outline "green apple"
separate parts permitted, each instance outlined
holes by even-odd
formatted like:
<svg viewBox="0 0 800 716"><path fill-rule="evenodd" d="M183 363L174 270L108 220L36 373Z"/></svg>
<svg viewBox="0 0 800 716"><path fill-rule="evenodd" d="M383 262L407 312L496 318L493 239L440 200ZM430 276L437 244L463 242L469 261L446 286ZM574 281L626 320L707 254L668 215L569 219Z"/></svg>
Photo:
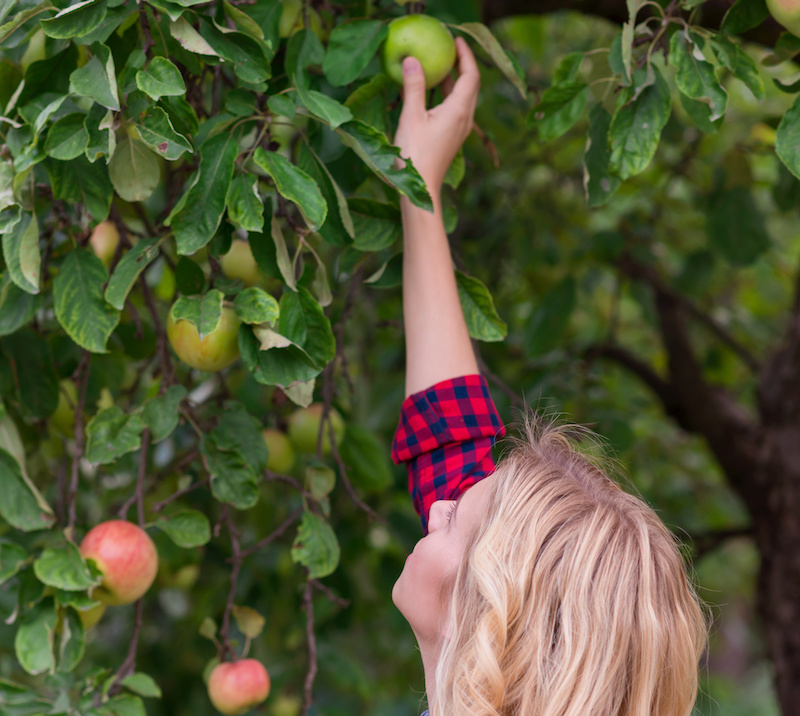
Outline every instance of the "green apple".
<svg viewBox="0 0 800 716"><path fill-rule="evenodd" d="M110 520L97 525L87 533L80 545L80 553L84 558L93 560L103 574L103 579L100 585L93 590L92 597L106 604L113 605L129 604L137 600L147 591L154 581L158 567L158 557L155 545L147 533L137 525L123 520Z"/></svg>
<svg viewBox="0 0 800 716"><path fill-rule="evenodd" d="M171 310L167 323L167 335L174 351L183 362L196 369L208 372L220 371L233 363L239 358L238 333L240 322L232 308L223 307L218 327L201 339L194 324L186 320L174 321Z"/></svg>
<svg viewBox="0 0 800 716"><path fill-rule="evenodd" d="M20 60L20 64L24 72L34 62L45 59L46 53L45 42L46 44L46 37L42 29L38 28L31 36L27 47Z"/></svg>
<svg viewBox="0 0 800 716"><path fill-rule="evenodd" d="M262 276L252 252L249 242L239 239L234 239L228 252L220 258L220 264L223 272L228 278L241 280L247 286L260 286L262 282Z"/></svg>
<svg viewBox="0 0 800 716"><path fill-rule="evenodd" d="M269 455L267 464L267 468L273 472L284 474L288 472L294 464L295 458L294 450L291 442L286 434L279 430L272 428L265 428L262 432L263 437L268 449Z"/></svg>
<svg viewBox="0 0 800 716"><path fill-rule="evenodd" d="M242 714L266 700L270 690L270 679L266 668L257 660L250 658L229 662L223 662L214 667L209 676L207 686L209 697L216 709L227 716Z"/></svg>
<svg viewBox="0 0 800 716"><path fill-rule="evenodd" d="M117 228L113 221L106 220L99 223L93 230L89 240L89 244L94 253L99 257L108 270L110 266L120 240L120 236Z"/></svg>
<svg viewBox="0 0 800 716"><path fill-rule="evenodd" d="M800 37L800 0L766 0L767 6L773 18L791 33Z"/></svg>
<svg viewBox="0 0 800 716"><path fill-rule="evenodd" d="M288 419L288 433L290 441L299 452L311 454L316 452L317 442L323 410L323 404L315 403L306 408L295 411ZM328 414L328 418L333 428L335 442L338 447L344 435L345 427L342 416L332 407ZM326 455L331 454L331 446L328 425L326 424L323 430L322 452Z"/></svg>
<svg viewBox="0 0 800 716"><path fill-rule="evenodd" d="M403 81L402 62L407 57L412 56L419 60L422 66L428 89L436 86L449 74L455 62L457 52L454 40L446 26L434 17L421 14L414 14L397 18L389 24L387 36L382 47L382 58L384 69L391 79L402 85Z"/></svg>

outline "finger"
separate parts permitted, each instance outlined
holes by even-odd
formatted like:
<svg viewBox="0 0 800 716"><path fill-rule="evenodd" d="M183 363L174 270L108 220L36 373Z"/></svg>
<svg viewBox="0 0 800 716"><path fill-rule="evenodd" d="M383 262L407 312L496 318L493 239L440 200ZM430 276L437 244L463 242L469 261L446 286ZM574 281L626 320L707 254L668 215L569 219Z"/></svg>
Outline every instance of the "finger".
<svg viewBox="0 0 800 716"><path fill-rule="evenodd" d="M480 83L480 75L474 55L465 40L459 37L455 40L458 53L459 76L448 99L454 102L464 102L468 107L476 101Z"/></svg>
<svg viewBox="0 0 800 716"><path fill-rule="evenodd" d="M420 61L413 57L406 57L403 61L403 105L402 114L409 114L417 115L425 113L426 108L426 93L425 78Z"/></svg>
<svg viewBox="0 0 800 716"><path fill-rule="evenodd" d="M455 81L451 75L446 76L441 85L441 89L443 97L445 98L450 95L454 87Z"/></svg>

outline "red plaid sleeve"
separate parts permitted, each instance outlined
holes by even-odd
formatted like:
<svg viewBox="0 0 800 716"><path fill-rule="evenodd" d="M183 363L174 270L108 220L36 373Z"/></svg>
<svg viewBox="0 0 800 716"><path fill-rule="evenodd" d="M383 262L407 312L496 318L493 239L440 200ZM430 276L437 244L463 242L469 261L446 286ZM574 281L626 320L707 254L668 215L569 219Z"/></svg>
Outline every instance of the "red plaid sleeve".
<svg viewBox="0 0 800 716"><path fill-rule="evenodd" d="M505 431L483 376L469 375L444 381L408 397L403 403L400 420L393 444L392 457L396 463L406 462L409 476L409 488L415 508L422 518L423 530L427 533L428 513L434 501L455 499L473 485L493 472L495 466L491 451L493 444Z"/></svg>

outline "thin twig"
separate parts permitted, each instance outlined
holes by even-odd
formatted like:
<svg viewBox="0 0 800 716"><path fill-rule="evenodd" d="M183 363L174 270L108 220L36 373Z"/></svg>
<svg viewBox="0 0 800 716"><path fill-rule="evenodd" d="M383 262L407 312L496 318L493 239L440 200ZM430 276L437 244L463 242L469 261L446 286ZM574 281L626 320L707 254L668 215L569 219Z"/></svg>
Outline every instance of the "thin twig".
<svg viewBox="0 0 800 716"><path fill-rule="evenodd" d="M249 548L240 552L240 557L243 559L262 549L283 535L299 517L303 514L304 510L301 506L294 511L290 515L284 522L271 533Z"/></svg>
<svg viewBox="0 0 800 716"><path fill-rule="evenodd" d="M306 585L304 596L304 607L306 611L306 632L308 644L309 656L309 669L305 679L304 694L304 715L309 716L313 702L313 686L317 671L317 650L314 629L313 598L313 590L311 581L309 580Z"/></svg>
<svg viewBox="0 0 800 716"><path fill-rule="evenodd" d="M234 605L239 573L242 565L243 557L240 547L239 533L231 516L229 507L225 505L222 509L231 539L232 556L231 582L219 635L221 653L219 655L220 660L225 660L228 656L232 660L236 661L237 655L230 642L229 636L230 628L230 618Z"/></svg>
<svg viewBox="0 0 800 716"><path fill-rule="evenodd" d="M76 501L79 484L80 461L83 456L85 443L83 424L83 416L88 380L90 360L91 355L89 351L84 350L81 360L73 375L74 379L78 386L79 392L78 403L75 407L75 422L74 433L76 445L71 468L71 477L67 496L68 530L70 536L74 536L74 530L76 519Z"/></svg>

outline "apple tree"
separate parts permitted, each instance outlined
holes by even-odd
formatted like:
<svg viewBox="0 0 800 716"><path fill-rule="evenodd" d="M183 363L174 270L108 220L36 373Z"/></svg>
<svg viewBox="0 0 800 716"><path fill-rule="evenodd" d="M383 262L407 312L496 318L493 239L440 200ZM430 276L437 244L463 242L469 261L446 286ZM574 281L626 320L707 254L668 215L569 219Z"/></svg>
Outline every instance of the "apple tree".
<svg viewBox="0 0 800 716"><path fill-rule="evenodd" d="M0 707L4 713L100 715L214 713L211 702L232 713L264 700L268 714L413 713L419 668L409 632L390 605L389 590L418 531L401 472L389 463L389 443L402 397L399 195L429 208L427 190L412 165L397 169L391 137L401 100L379 59L391 19L425 10L471 41L485 74L475 136L450 168L445 206L464 314L507 420L522 396L553 395L577 420L594 423L633 464L632 479L680 534L689 533L702 586L704 557L729 539L746 538L761 554L757 601L780 702L787 715L800 698L799 492L797 234L791 230L800 174L794 57L800 43L770 20L763 0L573 3L568 0L400 3L252 0L88 0L0 2L0 519ZM104 569L79 546L92 526L124 519L145 528L158 550L155 585L131 605L102 607ZM238 664L252 675L252 693L233 695L223 676Z"/></svg>

